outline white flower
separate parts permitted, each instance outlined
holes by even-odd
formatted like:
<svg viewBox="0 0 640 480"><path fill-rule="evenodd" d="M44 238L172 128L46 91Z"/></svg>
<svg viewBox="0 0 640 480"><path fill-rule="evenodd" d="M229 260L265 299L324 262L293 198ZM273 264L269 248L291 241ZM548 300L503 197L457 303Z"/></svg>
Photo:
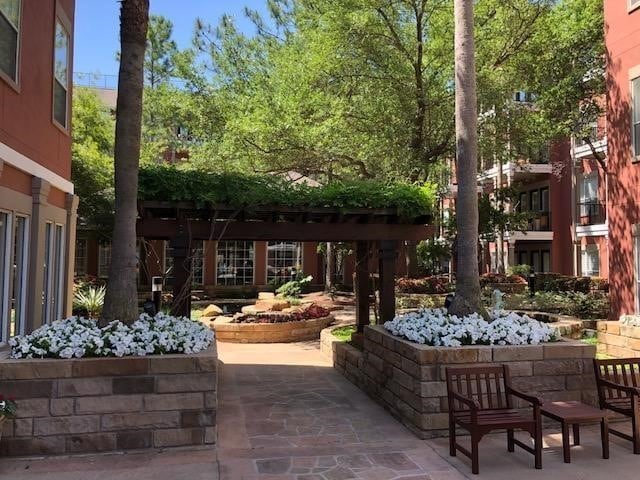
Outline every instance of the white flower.
<svg viewBox="0 0 640 480"><path fill-rule="evenodd" d="M159 314L152 318L143 313L130 327L117 320L100 329L94 320L72 317L45 325L26 336L18 336L10 339L11 358L70 358L139 355L174 353L196 353L208 348L214 337L214 333L202 324L184 317L178 318L163 314Z"/></svg>
<svg viewBox="0 0 640 480"><path fill-rule="evenodd" d="M443 309L422 309L422 310L397 316L391 321L385 323L384 328L394 335L402 337L417 343L436 346L487 345L512 345L535 344L556 340L558 335L555 329L547 324L540 322L529 317L501 310L490 311L490 323L476 313L462 318L449 314Z"/></svg>

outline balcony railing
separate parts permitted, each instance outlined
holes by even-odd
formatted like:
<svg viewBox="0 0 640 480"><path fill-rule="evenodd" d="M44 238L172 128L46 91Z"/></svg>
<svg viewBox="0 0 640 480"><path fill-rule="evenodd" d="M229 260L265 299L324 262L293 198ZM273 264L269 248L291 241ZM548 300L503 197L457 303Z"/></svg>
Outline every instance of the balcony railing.
<svg viewBox="0 0 640 480"><path fill-rule="evenodd" d="M596 202L584 202L578 204L578 224L581 226L586 226L602 224L606 223L606 208L602 203Z"/></svg>
<svg viewBox="0 0 640 480"><path fill-rule="evenodd" d="M533 216L529 221L528 231L538 231L542 232L547 231L551 231L551 212L530 212Z"/></svg>

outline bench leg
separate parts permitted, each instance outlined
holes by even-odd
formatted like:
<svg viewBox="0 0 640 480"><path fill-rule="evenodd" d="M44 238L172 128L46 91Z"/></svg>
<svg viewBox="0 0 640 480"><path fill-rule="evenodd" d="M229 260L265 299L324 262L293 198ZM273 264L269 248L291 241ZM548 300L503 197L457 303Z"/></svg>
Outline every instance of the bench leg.
<svg viewBox="0 0 640 480"><path fill-rule="evenodd" d="M609 459L609 434L608 421L605 417L601 421L601 435L602 449L603 459Z"/></svg>
<svg viewBox="0 0 640 480"><path fill-rule="evenodd" d="M450 452L450 456L456 456L457 451L456 446L456 431L455 422L450 417L449 424L449 440Z"/></svg>
<svg viewBox="0 0 640 480"><path fill-rule="evenodd" d="M472 468L472 474L479 474L479 454L478 450L479 440L479 436L472 432L471 440Z"/></svg>
<svg viewBox="0 0 640 480"><path fill-rule="evenodd" d="M514 431L513 429L509 429L508 431L507 429L507 435L508 451L510 452L514 452L515 450L514 437Z"/></svg>
<svg viewBox="0 0 640 480"><path fill-rule="evenodd" d="M542 456L543 436L542 423L541 416L538 410L535 415L536 419L536 427L534 441L534 445L535 469L542 469Z"/></svg>
<svg viewBox="0 0 640 480"><path fill-rule="evenodd" d="M632 426L633 448L633 454L640 454L640 418L638 418L640 414L637 412L633 412L635 413L632 418Z"/></svg>
<svg viewBox="0 0 640 480"><path fill-rule="evenodd" d="M563 453L564 463L570 463L570 447L569 426L564 420L562 423L562 433Z"/></svg>
<svg viewBox="0 0 640 480"><path fill-rule="evenodd" d="M574 445L580 445L580 425L576 423L572 425L573 429L573 435Z"/></svg>

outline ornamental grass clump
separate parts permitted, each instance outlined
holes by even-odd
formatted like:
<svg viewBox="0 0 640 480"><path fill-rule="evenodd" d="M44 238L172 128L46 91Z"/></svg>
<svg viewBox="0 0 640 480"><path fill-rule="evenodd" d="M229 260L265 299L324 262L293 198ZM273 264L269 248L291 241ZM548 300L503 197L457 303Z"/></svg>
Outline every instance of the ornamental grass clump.
<svg viewBox="0 0 640 480"><path fill-rule="evenodd" d="M422 309L422 310L396 316L392 321L386 321L383 327L392 334L420 344L435 346L456 347L464 345L532 345L559 340L558 333L553 327L526 316L500 310L494 310L490 312L491 320L487 321L481 316L475 313L461 318L447 313L446 309Z"/></svg>
<svg viewBox="0 0 640 480"><path fill-rule="evenodd" d="M143 314L130 326L117 320L100 329L95 320L78 317L72 317L45 325L28 335L14 337L10 341L11 357L16 359L27 358L51 358L118 357L138 355L181 353L190 354L199 352L208 348L215 334L199 322L184 317L180 318L160 313L153 317Z"/></svg>

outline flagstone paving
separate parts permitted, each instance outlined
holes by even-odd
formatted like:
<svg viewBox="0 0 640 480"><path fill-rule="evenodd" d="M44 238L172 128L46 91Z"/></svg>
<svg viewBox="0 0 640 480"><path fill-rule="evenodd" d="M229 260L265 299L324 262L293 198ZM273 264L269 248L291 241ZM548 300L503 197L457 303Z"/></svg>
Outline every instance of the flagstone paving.
<svg viewBox="0 0 640 480"><path fill-rule="evenodd" d="M337 373L320 353L316 342L293 344L249 345L218 343L221 364L221 384L218 415L218 460L221 480L338 480L357 479L380 480L451 480L465 478L428 445L417 438L362 392Z"/></svg>
<svg viewBox="0 0 640 480"><path fill-rule="evenodd" d="M486 436L480 446L480 476L471 475L469 461L462 456L449 457L447 439L419 440L361 391L336 372L320 353L317 341L292 344L218 344L221 363L219 379L218 442L215 449L183 449L28 459L0 459L0 480L304 480L461 480L466 478L500 480L512 480L516 475L519 480L597 480L610 477L619 480L637 480L640 463L640 456L632 455L629 443L612 437L611 460L600 459L599 431L597 427L586 427L582 433L582 446L572 448L572 464L563 464L561 439L557 429L547 429L544 439L543 470L534 470L532 456L516 448L516 453L507 453L504 434Z"/></svg>

